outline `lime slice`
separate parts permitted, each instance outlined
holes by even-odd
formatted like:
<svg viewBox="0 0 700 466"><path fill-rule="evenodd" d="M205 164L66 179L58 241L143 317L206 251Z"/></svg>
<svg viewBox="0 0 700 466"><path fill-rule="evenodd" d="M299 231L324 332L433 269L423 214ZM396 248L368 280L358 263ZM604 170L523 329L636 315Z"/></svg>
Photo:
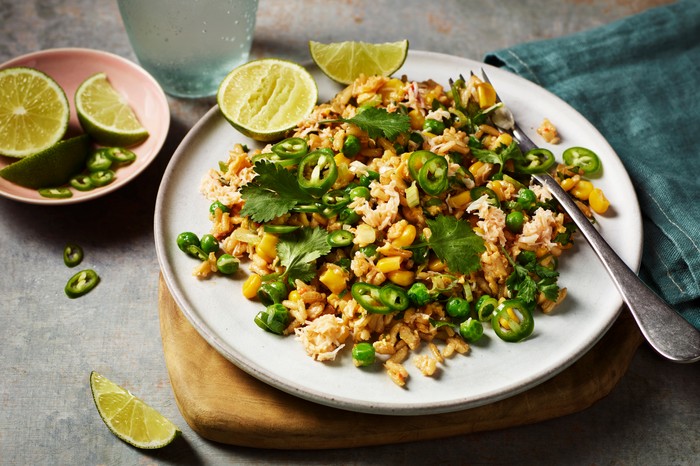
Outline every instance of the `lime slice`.
<svg viewBox="0 0 700 466"><path fill-rule="evenodd" d="M90 386L95 404L101 417L109 429L118 437L124 441L138 448L149 449L161 448L169 444L181 433L177 426L131 393L98 373L93 371L90 376Z"/></svg>
<svg viewBox="0 0 700 466"><path fill-rule="evenodd" d="M12 182L25 187L36 189L59 186L68 182L72 176L84 170L90 147L90 138L86 135L81 135L76 137L62 141L40 152L21 159L3 168L0 172L0 176Z"/></svg>
<svg viewBox="0 0 700 466"><path fill-rule="evenodd" d="M84 81L78 88L75 95L76 112L82 127L92 138L101 144L115 146L129 146L137 144L145 140L148 136L148 132L140 123L133 110L123 96L116 91L109 82L105 73L97 73Z"/></svg>
<svg viewBox="0 0 700 466"><path fill-rule="evenodd" d="M63 90L51 77L35 69L23 67L6 68L0 71L0 154L20 158L39 152L57 143L66 133L70 115L69 103Z"/></svg>
<svg viewBox="0 0 700 466"><path fill-rule="evenodd" d="M325 75L333 80L342 84L350 84L361 74L368 76L378 75L383 76L390 76L402 66L407 56L409 44L407 40L402 41L376 44L354 41L350 41L325 44L309 41L309 48L312 59Z"/></svg>
<svg viewBox="0 0 700 466"><path fill-rule="evenodd" d="M233 69L221 83L217 95L217 102L222 115L240 132L256 140L267 142L279 139L312 111L317 102L318 92L314 79L305 68L293 62L277 59L269 58L249 62Z"/></svg>

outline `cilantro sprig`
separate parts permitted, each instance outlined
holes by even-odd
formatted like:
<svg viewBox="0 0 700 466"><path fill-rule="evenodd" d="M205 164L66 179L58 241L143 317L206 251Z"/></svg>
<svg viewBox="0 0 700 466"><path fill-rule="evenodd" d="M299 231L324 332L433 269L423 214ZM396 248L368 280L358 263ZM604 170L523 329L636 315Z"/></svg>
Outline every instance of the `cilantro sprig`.
<svg viewBox="0 0 700 466"><path fill-rule="evenodd" d="M485 251L484 240L476 234L467 222L451 216L440 215L432 220L426 220L431 232L430 237L427 242L430 247L439 259L443 260L451 271L467 274L480 268L480 255Z"/></svg>
<svg viewBox="0 0 700 466"><path fill-rule="evenodd" d="M559 274L556 270L545 267L538 262L535 254L529 251L522 251L516 262L505 250L503 252L510 263L513 267L513 271L506 280L506 286L518 298L527 303L531 303L535 301L538 292L542 292L546 298L552 301L557 301L560 289L556 282Z"/></svg>
<svg viewBox="0 0 700 466"><path fill-rule="evenodd" d="M277 253L280 260L280 265L284 266L285 270L281 277L286 278L289 282L293 282L297 279L308 282L314 278L316 271L315 260L330 253L331 249L327 238L328 234L326 229L305 227L288 234L281 235L277 245Z"/></svg>
<svg viewBox="0 0 700 466"><path fill-rule="evenodd" d="M410 130L410 120L408 116L397 112L389 112L385 109L381 108L370 107L361 112L357 113L354 117L347 119L343 118L330 120L325 120L321 123L345 122L353 124L367 132L370 138L375 139L382 136L390 140L394 139L399 135Z"/></svg>
<svg viewBox="0 0 700 466"><path fill-rule="evenodd" d="M263 223L285 214L299 204L308 204L316 201L312 196L301 188L294 173L274 163L264 160L260 160L254 165L254 170L257 175L248 183L240 188L240 193L245 202L241 212L241 216L247 216L256 222Z"/></svg>
<svg viewBox="0 0 700 466"><path fill-rule="evenodd" d="M480 143L476 144L470 139L470 149L473 156L482 162L490 163L499 165L499 173L502 173L505 163L509 160L516 160L524 157L518 144L514 140L510 145L501 147L494 150L490 150L482 148Z"/></svg>

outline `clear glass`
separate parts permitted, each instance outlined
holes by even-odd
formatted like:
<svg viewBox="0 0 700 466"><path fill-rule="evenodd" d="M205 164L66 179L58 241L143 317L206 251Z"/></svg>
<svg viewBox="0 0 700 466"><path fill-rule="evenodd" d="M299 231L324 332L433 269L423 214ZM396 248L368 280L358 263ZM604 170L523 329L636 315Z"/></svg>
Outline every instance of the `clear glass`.
<svg viewBox="0 0 700 466"><path fill-rule="evenodd" d="M140 64L160 83L165 92L173 96L192 98L216 95L218 86L229 71L248 60L252 42L258 4L258 0L118 0L121 16L131 44Z"/></svg>

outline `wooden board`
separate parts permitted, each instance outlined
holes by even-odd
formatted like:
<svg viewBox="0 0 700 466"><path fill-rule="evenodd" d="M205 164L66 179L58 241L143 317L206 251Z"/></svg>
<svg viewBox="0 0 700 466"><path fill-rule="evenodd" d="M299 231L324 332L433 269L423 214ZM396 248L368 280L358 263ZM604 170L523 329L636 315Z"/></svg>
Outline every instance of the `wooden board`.
<svg viewBox="0 0 700 466"><path fill-rule="evenodd" d="M643 340L629 312L623 311L617 321L595 347L574 364L553 378L521 394L487 405L451 413L414 416L392 416L350 412L313 403L282 392L248 375L223 357L204 340L180 311L161 277L159 288L159 311L165 360L177 404L186 422L201 436L212 441L243 446L280 449L309 449L342 448L425 440L534 423L583 410L607 395L624 375L635 352Z"/></svg>

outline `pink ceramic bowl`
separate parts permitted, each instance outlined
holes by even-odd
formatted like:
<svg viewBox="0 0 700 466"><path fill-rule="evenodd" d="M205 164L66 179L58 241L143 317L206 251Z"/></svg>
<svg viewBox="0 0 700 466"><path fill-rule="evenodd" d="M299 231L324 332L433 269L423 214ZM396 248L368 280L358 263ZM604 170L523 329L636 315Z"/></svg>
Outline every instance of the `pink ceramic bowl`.
<svg viewBox="0 0 700 466"><path fill-rule="evenodd" d="M120 188L140 174L157 156L166 138L170 123L170 114L167 100L163 91L155 79L138 65L117 55L97 50L74 48L61 48L39 51L18 57L0 65L0 69L19 66L35 68L51 76L64 90L71 106L71 117L67 137L82 133L74 107L74 94L79 85L88 77L98 72L105 72L112 86L127 99L142 124L149 132L149 137L143 143L129 148L138 155L136 161L129 165L118 169L115 180L106 186L83 192L74 189L72 197L64 199L51 199L40 196L37 190L26 188L0 178L0 195L19 201L36 204L71 204L96 198ZM0 169L16 160L0 156Z"/></svg>

